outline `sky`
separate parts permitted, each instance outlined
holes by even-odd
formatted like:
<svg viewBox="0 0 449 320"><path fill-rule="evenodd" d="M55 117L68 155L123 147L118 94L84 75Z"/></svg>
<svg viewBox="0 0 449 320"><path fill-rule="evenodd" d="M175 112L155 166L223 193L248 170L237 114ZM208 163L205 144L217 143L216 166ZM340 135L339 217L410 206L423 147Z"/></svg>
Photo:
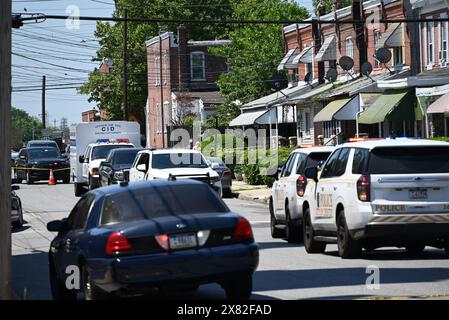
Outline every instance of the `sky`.
<svg viewBox="0 0 449 320"><path fill-rule="evenodd" d="M87 80L88 73L100 64L91 61L98 47L98 41L94 38L95 22L89 21L80 21L79 29L69 25L68 27L65 20L50 20L40 23L28 23L19 29L13 29L12 44L12 72L13 80L12 106L26 111L31 115L41 117L41 94L42 77L46 76L47 89L46 94L47 126L60 126L61 118L67 118L68 125L81 122L81 112L95 107L95 103L88 103L88 95L79 95L74 87L78 87ZM79 15L84 16L111 16L114 8L114 0L13 0L13 13L40 13L56 15L66 15L71 13L67 10L79 8ZM298 0L297 2L307 8L310 13L312 6L312 0ZM66 89L51 90L52 87L63 85Z"/></svg>

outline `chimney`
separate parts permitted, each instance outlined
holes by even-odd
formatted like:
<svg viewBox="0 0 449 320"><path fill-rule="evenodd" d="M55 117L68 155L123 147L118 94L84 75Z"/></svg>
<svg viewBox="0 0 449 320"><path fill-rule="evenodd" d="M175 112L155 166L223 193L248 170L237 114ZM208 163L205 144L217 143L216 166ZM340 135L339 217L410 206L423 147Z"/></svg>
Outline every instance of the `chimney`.
<svg viewBox="0 0 449 320"><path fill-rule="evenodd" d="M187 30L184 24L178 27L178 61L179 91L183 91L189 87L189 69L188 67L189 63L187 48Z"/></svg>

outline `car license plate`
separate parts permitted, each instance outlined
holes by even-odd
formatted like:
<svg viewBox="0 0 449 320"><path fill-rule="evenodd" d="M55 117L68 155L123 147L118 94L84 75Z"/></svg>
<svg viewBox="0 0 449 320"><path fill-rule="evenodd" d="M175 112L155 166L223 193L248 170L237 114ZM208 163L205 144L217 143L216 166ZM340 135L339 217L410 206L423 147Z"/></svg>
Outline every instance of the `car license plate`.
<svg viewBox="0 0 449 320"><path fill-rule="evenodd" d="M417 190L409 190L409 199L412 200L427 200L428 198L427 190L425 189L421 189Z"/></svg>
<svg viewBox="0 0 449 320"><path fill-rule="evenodd" d="M188 233L190 234L182 234L170 235L169 242L170 249L181 249L195 247L197 246L197 241L196 234L192 233Z"/></svg>

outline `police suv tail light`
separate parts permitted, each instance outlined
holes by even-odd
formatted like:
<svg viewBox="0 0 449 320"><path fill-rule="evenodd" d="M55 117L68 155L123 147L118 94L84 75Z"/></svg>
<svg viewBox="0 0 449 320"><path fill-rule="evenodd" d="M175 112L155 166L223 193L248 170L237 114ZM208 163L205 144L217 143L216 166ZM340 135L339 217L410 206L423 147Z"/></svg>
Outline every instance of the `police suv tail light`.
<svg viewBox="0 0 449 320"><path fill-rule="evenodd" d="M307 183L307 179L305 176L301 175L300 175L297 180L296 183L297 194L298 196L302 197L304 196Z"/></svg>
<svg viewBox="0 0 449 320"><path fill-rule="evenodd" d="M239 219L238 217L237 225L233 235L232 236L232 240L249 240L253 238L253 234L251 226L247 219L240 217Z"/></svg>
<svg viewBox="0 0 449 320"><path fill-rule="evenodd" d="M119 231L113 233L108 237L106 247L106 253L107 255L111 255L118 254L124 251L128 251L132 249L132 248L126 237L120 232Z"/></svg>
<svg viewBox="0 0 449 320"><path fill-rule="evenodd" d="M363 175L358 179L357 184L357 192L359 200L365 202L369 202L370 200L370 177L368 176Z"/></svg>

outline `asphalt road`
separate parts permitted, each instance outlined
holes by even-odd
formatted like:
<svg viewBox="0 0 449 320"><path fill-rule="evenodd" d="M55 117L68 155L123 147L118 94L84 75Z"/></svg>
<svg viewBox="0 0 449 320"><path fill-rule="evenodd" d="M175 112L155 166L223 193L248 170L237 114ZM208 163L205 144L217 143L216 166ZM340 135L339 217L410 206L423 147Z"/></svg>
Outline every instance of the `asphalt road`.
<svg viewBox="0 0 449 320"><path fill-rule="evenodd" d="M449 297L449 261L445 256L443 251L428 247L420 258L412 258L406 255L405 250L390 248L364 253L359 260L343 260L338 257L335 245L329 245L325 255L308 255L301 244L289 244L282 240L272 239L270 235L268 209L262 204L234 199L225 200L230 208L248 218L252 225L256 240L260 247L260 264L254 278L254 286L253 299L347 299L383 297L416 297L436 295ZM26 223L21 230L14 230L12 235L13 267L13 286L18 296L25 296L29 299L51 299L48 277L47 262L47 254L50 242L54 235L46 230L46 223L51 220L60 219L67 216L77 200L73 194L73 185L48 186L44 183L30 186L22 185L18 193L22 200ZM188 293L167 293L163 297L169 299L225 299L224 291L217 285L200 286L198 292ZM367 268L371 266L379 267L380 284L378 289L366 287Z"/></svg>

